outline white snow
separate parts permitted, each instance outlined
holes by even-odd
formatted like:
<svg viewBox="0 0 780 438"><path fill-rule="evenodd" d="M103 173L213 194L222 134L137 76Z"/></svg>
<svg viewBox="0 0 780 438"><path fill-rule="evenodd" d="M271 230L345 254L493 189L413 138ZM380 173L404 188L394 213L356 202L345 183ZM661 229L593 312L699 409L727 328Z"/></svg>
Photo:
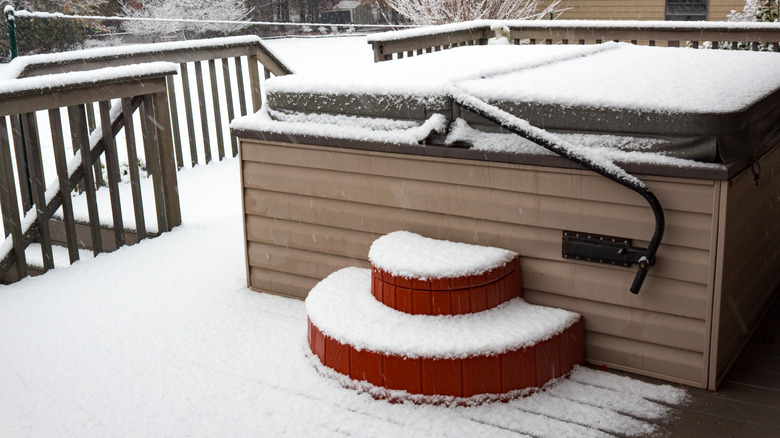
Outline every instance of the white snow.
<svg viewBox="0 0 780 438"><path fill-rule="evenodd" d="M443 96L453 82L473 96L490 100L527 101L572 106L603 107L647 111L685 113L727 113L739 111L780 88L780 59L775 53L635 46L629 43L609 43L585 46L573 45L501 45L460 47L427 55L333 71L320 71L274 78L266 82L268 92L421 96Z"/></svg>
<svg viewBox="0 0 780 438"><path fill-rule="evenodd" d="M671 156L675 151L659 151L653 149L665 144L667 140L656 138L599 134L571 133L555 133L559 137L569 143L591 151L598 155L618 163L652 164L683 168L715 169L723 169L724 165ZM554 153L532 142L512 133L483 132L473 128L464 120L459 118L451 125L444 143L448 145L466 144L473 150L489 152L501 152L519 154L546 155L555 155Z"/></svg>
<svg viewBox="0 0 780 438"><path fill-rule="evenodd" d="M81 72L72 72L17 79L6 79L0 82L0 94L20 93L40 90L47 91L53 88L81 84L87 84L105 81L127 79L136 77L153 75L176 74L178 65L168 62L152 62L118 67L109 67Z"/></svg>
<svg viewBox="0 0 780 438"><path fill-rule="evenodd" d="M569 46L537 46L498 45L494 46L470 46L387 62L368 64L363 63L338 70L314 71L274 78L266 81L268 93L283 92L340 94L346 93L361 94L445 96L447 84L465 79L538 66L615 48L609 45Z"/></svg>
<svg viewBox="0 0 780 438"><path fill-rule="evenodd" d="M237 36L220 38L173 42L129 45L125 46L104 47L57 53L22 56L16 58L6 65L4 69L0 71L0 79L9 79L16 78L29 64L39 64L54 63L78 59L91 59L107 57L117 57L134 54L152 52L161 52L210 47L221 47L237 45L249 45L258 43L262 40L256 36Z"/></svg>
<svg viewBox="0 0 780 438"><path fill-rule="evenodd" d="M494 308L477 313L451 316L412 315L391 308L379 302L371 293L371 273L369 269L345 268L332 274L312 289L306 300L306 311L312 323L326 335L344 344L348 344L359 350L365 349L382 353L413 357L462 358L478 355L496 354L533 345L563 331L579 319L578 314L560 309L532 305L520 298L513 299Z"/></svg>
<svg viewBox="0 0 780 438"><path fill-rule="evenodd" d="M160 237L93 258L86 257L74 264L0 289L0 434L10 436L194 436L380 437L385 436L424 437L525 436L548 437L574 436L645 435L654 428L647 421L668 416L686 396L682 390L668 386L655 386L580 367L568 379L550 384L547 392L506 403L490 403L479 406L419 406L409 402L392 404L343 387L336 380L323 377L306 344L306 310L303 302L249 291L246 285L238 159L183 170L178 174L184 224Z"/></svg>
<svg viewBox="0 0 780 438"><path fill-rule="evenodd" d="M406 121L400 121L340 115L327 115L300 113L288 113L270 110L266 105L257 113L235 119L229 126L234 129L257 130L278 134L333 138L371 142L379 142L403 145L417 145L435 132L444 133L446 129L446 118L440 114L434 114L422 124Z"/></svg>
<svg viewBox="0 0 780 438"><path fill-rule="evenodd" d="M372 47L368 44L365 35L349 36L309 37L294 37L267 39L262 40L265 47L294 72L298 74L314 74L327 71L335 71L368 66L374 63Z"/></svg>
<svg viewBox="0 0 780 438"><path fill-rule="evenodd" d="M637 31L644 29L684 29L688 30L711 29L745 30L758 29L779 29L778 23L762 22L739 22L689 22L673 21L593 20L476 20L471 21L385 32L369 35L368 42L377 42L392 41L467 30L511 28L515 27L530 28L553 29L580 28L593 29L606 28L611 29Z"/></svg>
<svg viewBox="0 0 780 438"><path fill-rule="evenodd" d="M340 437L350 434L365 437L395 436L414 437L517 437L518 433L542 437L581 436L605 436L606 421L623 435L639 436L652 427L644 421L670 414L674 408L664 407L637 413L615 402L627 394L636 399L678 403L684 391L669 387L657 387L634 381L615 381L607 373L579 368L566 380L555 384L555 399L545 403L547 411L539 413L536 401L545 399L542 393L508 403L492 403L474 407L419 406L412 403L391 404L342 387L337 381L321 376L307 353L305 303L250 291L246 288L238 159L183 170L178 174L184 224L160 237L4 287L0 296L0 421L7 436L194 436L295 436ZM588 410L587 415L571 420L572 407Z"/></svg>
<svg viewBox="0 0 780 438"><path fill-rule="evenodd" d="M406 231L396 231L376 239L371 246L368 255L369 261L376 267L398 277L422 279L454 278L481 274L504 266L518 254L504 249L428 238Z"/></svg>
<svg viewBox="0 0 780 438"><path fill-rule="evenodd" d="M616 49L538 67L487 78L472 79L458 84L464 90L483 99L547 103L561 105L677 113L728 113L741 111L780 88L780 58L775 53L742 51L710 50L637 46L625 43L606 43Z"/></svg>

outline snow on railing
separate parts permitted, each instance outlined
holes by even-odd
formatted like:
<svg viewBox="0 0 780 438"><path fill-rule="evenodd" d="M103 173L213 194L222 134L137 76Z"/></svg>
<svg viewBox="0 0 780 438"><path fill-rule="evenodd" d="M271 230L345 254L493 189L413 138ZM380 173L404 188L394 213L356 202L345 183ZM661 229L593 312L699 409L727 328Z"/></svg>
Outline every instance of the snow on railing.
<svg viewBox="0 0 780 438"><path fill-rule="evenodd" d="M0 280L13 281L28 276L25 249L34 240L40 240L44 272L53 267L52 242L58 240L55 234L66 235L61 240L67 245L71 264L79 259L78 246L90 246L95 254L124 246L128 238L132 241L144 239L151 233L168 231L181 223L175 162L171 137L166 79L176 73L176 64L157 62L143 65L104 68L86 72L55 74L42 77L4 80L0 88L0 206L6 239L0 245ZM123 173L129 174L136 231L128 236L124 226L118 186ZM139 168L145 168L151 175L156 211L156 225L147 225L141 196ZM111 212L111 220L99 220L95 178L104 175L100 157L104 157ZM85 192L88 214L87 223L77 223L74 214L71 193L76 190ZM100 125L90 134L87 111L97 101ZM47 182L43 157L53 153L57 177ZM103 242L101 226L106 221L113 226L114 242ZM141 148L136 147L134 113L140 109ZM117 133L124 131L125 153L117 147ZM39 124L47 114L51 137L46 139L44 126ZM119 163L119 153L127 157L127 169L123 172ZM61 207L62 222L51 220ZM63 122L63 110L67 112L67 126ZM143 158L139 158L138 150L143 150Z"/></svg>
<svg viewBox="0 0 780 438"><path fill-rule="evenodd" d="M767 49L780 53L780 23L720 22L611 21L580 21L564 20L546 21L538 20L516 21L479 20L475 21L381 33L368 36L368 42L373 46L375 62L383 61L428 53L466 45L485 45L492 38L504 40L513 44L588 44L612 41L621 41L652 46L661 45L672 47L686 46L694 48L744 48L752 50Z"/></svg>
<svg viewBox="0 0 780 438"><path fill-rule="evenodd" d="M214 155L220 160L226 156L225 144L230 143L230 155L237 156L237 141L229 136L228 124L235 117L257 111L262 105L262 83L265 78L289 74L293 72L264 46L260 38L255 36L232 37L90 49L63 53L38 55L16 58L4 70L6 77L30 77L74 71L83 71L112 66L120 66L160 61L179 63L179 76L168 78L168 91L177 167L193 166L201 162L209 163ZM93 114L88 105L88 118L94 118ZM183 150L182 143L190 147ZM185 113L178 114L182 107Z"/></svg>

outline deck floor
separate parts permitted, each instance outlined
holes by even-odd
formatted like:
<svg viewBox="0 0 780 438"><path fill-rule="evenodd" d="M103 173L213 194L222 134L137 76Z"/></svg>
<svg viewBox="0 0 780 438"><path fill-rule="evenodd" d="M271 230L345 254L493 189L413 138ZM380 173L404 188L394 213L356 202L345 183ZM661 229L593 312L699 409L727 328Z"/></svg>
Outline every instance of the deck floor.
<svg viewBox="0 0 780 438"><path fill-rule="evenodd" d="M775 299L773 304L739 358L716 392L693 388L687 388L691 396L691 401L683 406L677 406L675 418L667 420L658 425L662 436L677 437L767 437L780 437L780 324L780 297ZM632 377L651 382L664 383L660 381L631 375Z"/></svg>

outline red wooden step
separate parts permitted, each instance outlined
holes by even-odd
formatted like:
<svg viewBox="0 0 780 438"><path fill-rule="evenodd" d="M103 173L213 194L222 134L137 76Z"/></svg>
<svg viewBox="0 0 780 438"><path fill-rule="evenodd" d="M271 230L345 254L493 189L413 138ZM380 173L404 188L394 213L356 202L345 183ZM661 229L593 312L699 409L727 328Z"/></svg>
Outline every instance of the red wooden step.
<svg viewBox="0 0 780 438"><path fill-rule="evenodd" d="M372 294L377 300L390 307L402 312L418 315L455 315L473 313L493 308L511 299L522 297L522 283L519 258L517 256L505 265L483 273L453 278L439 278L422 280L393 275L372 265Z"/></svg>

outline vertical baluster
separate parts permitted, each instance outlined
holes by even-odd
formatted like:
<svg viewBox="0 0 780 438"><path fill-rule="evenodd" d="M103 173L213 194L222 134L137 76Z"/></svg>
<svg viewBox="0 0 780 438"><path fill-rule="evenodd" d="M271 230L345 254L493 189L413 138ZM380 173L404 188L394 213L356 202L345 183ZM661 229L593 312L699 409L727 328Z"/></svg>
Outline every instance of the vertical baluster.
<svg viewBox="0 0 780 438"><path fill-rule="evenodd" d="M83 173L84 188L86 196L91 236L91 244L95 257L102 251L102 240L93 175L92 170L92 154L90 149L87 113L84 105L77 105L68 108L71 131L74 148L78 148L82 161L81 165Z"/></svg>
<svg viewBox="0 0 780 438"><path fill-rule="evenodd" d="M260 79L258 65L258 59L254 56L250 55L247 56L249 77L250 90L252 98L253 112L257 112L262 106L262 98L260 84Z"/></svg>
<svg viewBox="0 0 780 438"><path fill-rule="evenodd" d="M22 215L32 208L32 191L29 179L29 169L27 157L27 152L24 143L23 131L21 123L22 115L12 115L10 117L13 141L17 166L17 172L20 196L22 201Z"/></svg>
<svg viewBox="0 0 780 438"><path fill-rule="evenodd" d="M733 41L732 40L731 45L732 50L738 50L738 43L737 41Z"/></svg>
<svg viewBox="0 0 780 438"><path fill-rule="evenodd" d="M5 117L0 116L0 207L6 237L10 234L13 242L13 250L16 261L16 274L19 279L27 276L27 269L26 260L22 238L22 233L20 215L10 153L10 145L8 141L8 132ZM12 120L17 118L17 116L11 115Z"/></svg>
<svg viewBox="0 0 780 438"><path fill-rule="evenodd" d="M759 43L755 41L751 43L751 50L754 51L758 51L759 49Z"/></svg>
<svg viewBox="0 0 780 438"><path fill-rule="evenodd" d="M32 188L32 193L39 226L39 233L43 262L43 270L45 272L54 267L50 233L49 226L49 217L46 213L45 180L45 176L43 170L41 153L35 112L22 115L22 129L24 133L24 142L27 148L27 156L29 161L30 181Z"/></svg>
<svg viewBox="0 0 780 438"><path fill-rule="evenodd" d="M157 150L160 158L160 162L159 160L162 185L161 190L164 195L165 205L166 227L163 231L169 231L173 228L181 224L181 212L178 191L177 173L173 157L171 138L168 128L170 125L168 118L168 112L166 109L169 104L165 93L157 93L151 96L151 100L155 115L155 122L153 126L155 136L157 143Z"/></svg>
<svg viewBox="0 0 780 438"><path fill-rule="evenodd" d="M106 185L103 176L102 161L101 157L98 157L93 166L94 168L94 176L95 182L98 187ZM94 107L95 106L91 103L86 104L87 114L88 131L90 135L97 129Z"/></svg>
<svg viewBox="0 0 780 438"><path fill-rule="evenodd" d="M234 111L233 94L231 82L232 78L231 78L228 60L226 57L221 60L223 71L223 76L226 100L228 119L228 123L234 119L235 115ZM237 141L235 136L231 135L230 137L231 141L231 148L232 156L234 157L238 155Z"/></svg>
<svg viewBox="0 0 780 438"><path fill-rule="evenodd" d="M124 230L119 190L120 172L117 154L117 150L111 123L109 101L100 101L99 108L103 143L105 147L106 165L108 179L109 195L111 203L114 232L115 241L117 250L125 244Z"/></svg>
<svg viewBox="0 0 780 438"><path fill-rule="evenodd" d="M79 259L78 246L75 223L73 213L71 193L72 189L69 182L69 177L67 165L67 161L64 148L63 134L61 115L59 108L48 110L56 169L59 183L62 200L62 211L70 264L72 264Z"/></svg>
<svg viewBox="0 0 780 438"><path fill-rule="evenodd" d="M125 125L124 129L126 141L129 171L131 186L137 238L139 242L147 237L140 182L133 117L133 113L130 98L123 98L121 102L122 114Z"/></svg>
<svg viewBox="0 0 780 438"><path fill-rule="evenodd" d="M150 167L153 179L158 228L159 232L166 232L181 224L181 215L178 194L176 170L171 155L170 135L166 132L167 113L164 109L167 104L167 98L163 92L150 96L144 96L142 104L142 131L144 135L144 144L150 152Z"/></svg>
<svg viewBox="0 0 780 438"><path fill-rule="evenodd" d="M247 108L245 90L244 82L243 77L243 70L240 57L235 57L235 63L236 77L238 93L240 114L242 116L247 115Z"/></svg>
<svg viewBox="0 0 780 438"><path fill-rule="evenodd" d="M184 104L186 117L191 159L191 165L194 167L198 162L198 157L195 137L191 94L188 76L188 69L186 63L180 63L180 69L184 100Z"/></svg>
<svg viewBox="0 0 780 438"><path fill-rule="evenodd" d="M214 58L208 61L209 74L211 85L212 99L212 103L214 115L214 124L216 131L218 154L218 160L223 160L225 156L223 132L220 107L220 102L216 74L216 67Z"/></svg>
<svg viewBox="0 0 780 438"><path fill-rule="evenodd" d="M203 76L201 62L197 60L195 63L196 81L198 96L198 106L202 130L203 144L206 165L212 160L209 131L209 124L205 100L205 96Z"/></svg>
<svg viewBox="0 0 780 438"><path fill-rule="evenodd" d="M176 156L177 168L179 169L183 168L183 155L180 130L176 97L175 92L175 84L173 76L167 76L166 81L168 93L168 98L171 103L170 108L171 122L173 133L173 139Z"/></svg>

